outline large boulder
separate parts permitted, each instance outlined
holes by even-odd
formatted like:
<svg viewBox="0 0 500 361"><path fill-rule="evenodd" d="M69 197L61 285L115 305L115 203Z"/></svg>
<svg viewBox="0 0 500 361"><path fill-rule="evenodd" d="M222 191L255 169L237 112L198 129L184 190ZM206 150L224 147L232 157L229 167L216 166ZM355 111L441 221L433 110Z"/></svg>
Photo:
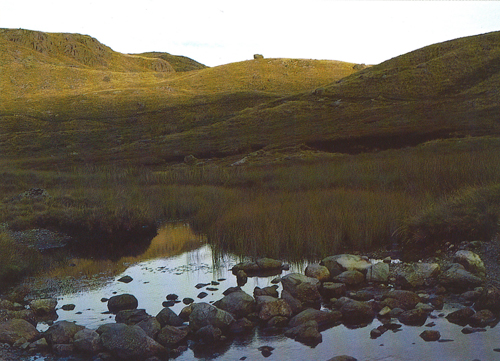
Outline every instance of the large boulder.
<svg viewBox="0 0 500 361"><path fill-rule="evenodd" d="M114 324L111 324L104 328L102 328L103 331L100 336L100 339L104 348L118 358L128 360L140 360L159 355L165 355L167 352L165 348L155 341L146 335L145 331L141 328L137 326L130 326L123 324L118 323Z"/></svg>
<svg viewBox="0 0 500 361"><path fill-rule="evenodd" d="M343 297L339 300L341 305L340 310L344 323L349 324L358 324L368 322L374 318L375 314L373 309L370 303L362 301L358 301Z"/></svg>
<svg viewBox="0 0 500 361"><path fill-rule="evenodd" d="M4 322L0 323L0 343L7 343L11 345L17 341L23 338L28 342L32 342L39 338L40 334L38 330L30 323L24 320L20 319L12 319Z"/></svg>
<svg viewBox="0 0 500 361"><path fill-rule="evenodd" d="M213 343L218 342L222 339L222 330L212 325L207 325L197 330L194 336L195 339L200 342L204 344L208 344L213 345Z"/></svg>
<svg viewBox="0 0 500 361"><path fill-rule="evenodd" d="M306 267L305 272L304 272L307 277L317 278L320 282L324 282L329 280L331 276L329 271L327 267L322 265L316 264L311 264Z"/></svg>
<svg viewBox="0 0 500 361"><path fill-rule="evenodd" d="M229 327L235 320L233 316L228 312L220 309L208 303L196 303L191 305L192 310L189 316L189 324L190 328L196 331L201 328L205 326L210 325L222 329Z"/></svg>
<svg viewBox="0 0 500 361"><path fill-rule="evenodd" d="M138 323L137 322L137 326L141 327L146 333L150 338L156 339L157 333L161 330L161 326L156 317L151 317L149 318Z"/></svg>
<svg viewBox="0 0 500 361"><path fill-rule="evenodd" d="M276 316L289 317L292 315L292 309L288 303L284 299L280 299L269 296L257 296L257 307L259 318L264 321L267 321Z"/></svg>
<svg viewBox="0 0 500 361"><path fill-rule="evenodd" d="M452 312L447 315L446 318L449 322L463 326L466 326L469 322L470 318L475 314L475 312L472 308L466 307Z"/></svg>
<svg viewBox="0 0 500 361"><path fill-rule="evenodd" d="M455 263L450 266L446 271L442 273L439 279L440 284L448 288L459 290L465 290L479 286L483 283L483 280L475 275L468 271L460 264Z"/></svg>
<svg viewBox="0 0 500 361"><path fill-rule="evenodd" d="M296 314L300 312L304 309L304 307L301 301L294 297L288 292L286 290L282 290L281 294L281 298L287 302L291 309L292 310L292 314Z"/></svg>
<svg viewBox="0 0 500 361"><path fill-rule="evenodd" d="M494 323L495 323L496 319L496 318L492 311L491 311L487 309L484 309L477 312L472 316L471 316L469 320L469 324L473 327L485 327Z"/></svg>
<svg viewBox="0 0 500 361"><path fill-rule="evenodd" d="M256 304L254 298L245 292L241 290L233 292L225 296L221 299L215 302L214 306L231 313L237 318L244 317L253 312L254 312Z"/></svg>
<svg viewBox="0 0 500 361"><path fill-rule="evenodd" d="M379 262L377 263L372 265L367 268L366 279L369 282L376 282L385 283L388 281L389 275L389 264L384 262Z"/></svg>
<svg viewBox="0 0 500 361"><path fill-rule="evenodd" d="M72 322L64 321L59 321L50 326L48 330L44 332L44 336L48 343L52 345L55 344L68 344L72 343L74 335L78 332L84 329L85 327L76 324Z"/></svg>
<svg viewBox="0 0 500 361"><path fill-rule="evenodd" d="M308 277L299 273L290 273L281 278L281 282L284 290L288 292L295 298L302 302L304 304L311 305L315 305L321 303L321 296L319 292L320 281L315 278Z"/></svg>
<svg viewBox="0 0 500 361"><path fill-rule="evenodd" d="M9 310L0 310L0 322L6 321L10 319L23 319L29 322L33 325L36 326L38 322L37 316L35 314L32 309L24 309L22 310L17 311Z"/></svg>
<svg viewBox="0 0 500 361"><path fill-rule="evenodd" d="M331 326L341 320L342 314L338 311L322 311L310 308L308 308L295 316L290 320L289 325L291 327L295 327L303 324L314 319L320 327L326 327Z"/></svg>
<svg viewBox="0 0 500 361"><path fill-rule="evenodd" d="M57 304L57 300L53 298L46 298L44 299L40 299L32 300L29 304L31 310L38 316L42 316L49 315L55 313L56 308Z"/></svg>
<svg viewBox="0 0 500 361"><path fill-rule="evenodd" d="M486 271L485 266L479 255L471 251L465 250L460 250L455 253L454 257L454 261L464 266L466 270L484 277Z"/></svg>
<svg viewBox="0 0 500 361"><path fill-rule="evenodd" d="M122 294L120 295L112 296L108 301L107 307L109 311L115 314L123 310L127 310L136 309L138 306L138 301L136 297L130 294Z"/></svg>

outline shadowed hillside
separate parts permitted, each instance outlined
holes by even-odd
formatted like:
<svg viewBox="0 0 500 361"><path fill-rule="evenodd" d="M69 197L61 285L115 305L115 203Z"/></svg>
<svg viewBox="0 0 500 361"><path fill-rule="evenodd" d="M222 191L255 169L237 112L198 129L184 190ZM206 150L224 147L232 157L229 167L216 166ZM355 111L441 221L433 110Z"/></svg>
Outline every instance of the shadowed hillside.
<svg viewBox="0 0 500 361"><path fill-rule="evenodd" d="M166 61L171 64L174 69L178 72L182 72L202 69L206 68L206 66L194 60L184 56L180 56L172 55L168 53L156 52L148 52L146 53L136 54L143 57L157 58L162 59Z"/></svg>

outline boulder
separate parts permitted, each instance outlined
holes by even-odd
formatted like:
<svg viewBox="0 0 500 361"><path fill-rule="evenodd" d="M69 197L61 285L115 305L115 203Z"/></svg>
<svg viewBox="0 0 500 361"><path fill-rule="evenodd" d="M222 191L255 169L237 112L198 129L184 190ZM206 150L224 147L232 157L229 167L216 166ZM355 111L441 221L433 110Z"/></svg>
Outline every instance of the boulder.
<svg viewBox="0 0 500 361"><path fill-rule="evenodd" d="M487 309L484 309L477 312L473 315L470 317L469 322L470 326L475 327L485 327L495 322L496 321L496 317L495 316L491 311Z"/></svg>
<svg viewBox="0 0 500 361"><path fill-rule="evenodd" d="M358 301L343 297L339 300L341 305L340 310L344 323L349 324L358 324L368 322L374 318L375 314L372 307L368 302Z"/></svg>
<svg viewBox="0 0 500 361"><path fill-rule="evenodd" d="M316 321L312 320L297 326L285 331L285 336L292 338L298 341L308 345L316 345L322 341L322 336L318 329L318 325Z"/></svg>
<svg viewBox="0 0 500 361"><path fill-rule="evenodd" d="M224 329L230 326L235 320L233 316L228 312L220 309L208 303L196 303L191 305L192 310L189 316L189 324L190 328L196 331L204 326L211 325L220 329Z"/></svg>
<svg viewBox="0 0 500 361"><path fill-rule="evenodd" d="M401 308L404 310L409 310L414 308L421 300L419 296L415 293L411 291L401 290L392 290L386 294L384 299L383 304L388 306L392 309L393 308ZM391 303L390 299L394 300Z"/></svg>
<svg viewBox="0 0 500 361"><path fill-rule="evenodd" d="M290 317L292 314L292 310L290 306L284 299L280 299L269 296L257 296L257 308L259 319L267 321L276 316Z"/></svg>
<svg viewBox="0 0 500 361"><path fill-rule="evenodd" d="M318 279L309 277L298 273L290 273L281 278L281 282L284 290L288 292L295 298L302 302L304 304L311 305L315 305L320 304L321 300L321 296L319 292L320 281Z"/></svg>
<svg viewBox="0 0 500 361"><path fill-rule="evenodd" d="M262 271L281 270L283 264L281 261L268 258L258 258L256 262L258 266L260 271Z"/></svg>
<svg viewBox="0 0 500 361"><path fill-rule="evenodd" d="M221 329L212 325L207 325L197 330L194 336L196 340L205 344L212 344L221 340L222 337L222 333Z"/></svg>
<svg viewBox="0 0 500 361"><path fill-rule="evenodd" d="M130 294L123 294L110 297L107 305L110 312L115 314L123 310L127 310L136 309L138 306L138 301L136 297Z"/></svg>
<svg viewBox="0 0 500 361"><path fill-rule="evenodd" d="M239 287L244 286L247 282L248 278L247 274L243 269L242 271L241 269L236 272L237 284Z"/></svg>
<svg viewBox="0 0 500 361"><path fill-rule="evenodd" d="M254 297L261 296L265 295L270 296L277 298L279 297L279 294L277 290L278 286L276 285L272 285L274 286L263 287L265 288L255 287L253 293Z"/></svg>
<svg viewBox="0 0 500 361"><path fill-rule="evenodd" d="M139 360L160 355L166 355L167 352L165 348L155 341L146 335L145 331L141 328L137 326L130 326L123 324L118 323L114 324L108 324L107 327L102 328L103 331L100 336L100 340L104 348L115 356L121 359Z"/></svg>
<svg viewBox="0 0 500 361"><path fill-rule="evenodd" d="M25 309L18 311L4 310L0 310L0 322L6 321L10 319L22 319L29 322L30 323L34 326L36 326L38 322L38 320L33 310L29 309Z"/></svg>
<svg viewBox="0 0 500 361"><path fill-rule="evenodd" d="M184 324L184 320L180 317L173 311L170 308L166 307L167 308L163 308L156 316L156 319L159 323L162 328L167 325L174 326L180 326Z"/></svg>
<svg viewBox="0 0 500 361"><path fill-rule="evenodd" d="M0 323L0 343L7 343L11 345L23 337L27 342L32 342L39 338L40 334L38 330L30 323L25 320L19 319L12 319L4 322Z"/></svg>
<svg viewBox="0 0 500 361"><path fill-rule="evenodd" d="M474 315L475 311L471 308L467 307L455 311L450 313L446 316L446 318L449 322L463 326L467 325L469 322L470 318Z"/></svg>
<svg viewBox="0 0 500 361"><path fill-rule="evenodd" d="M127 275L125 276L124 276L118 279L118 282L126 283L130 283L133 279L133 278Z"/></svg>
<svg viewBox="0 0 500 361"><path fill-rule="evenodd" d="M45 299L40 299L32 300L29 304L30 309L38 316L43 316L55 313L57 304L57 300L53 298L47 298Z"/></svg>
<svg viewBox="0 0 500 361"><path fill-rule="evenodd" d="M344 283L324 282L321 287L320 292L323 296L325 299L338 298L339 298L345 295L346 291L346 286Z"/></svg>
<svg viewBox="0 0 500 361"><path fill-rule="evenodd" d="M353 286L358 285L364 282L365 280L365 276L360 271L354 270L347 270L349 271L345 271L333 278L334 281L337 282L343 283L349 286Z"/></svg>
<svg viewBox="0 0 500 361"><path fill-rule="evenodd" d="M487 309L493 312L500 312L500 290L493 286L489 286L484 288L474 305L475 310L480 310Z"/></svg>
<svg viewBox="0 0 500 361"><path fill-rule="evenodd" d="M161 326L157 319L154 317L149 317L149 318L138 323L137 322L137 326L141 327L146 333L150 338L156 339L157 333L161 330Z"/></svg>
<svg viewBox="0 0 500 361"><path fill-rule="evenodd" d="M295 327L303 324L312 320L316 322L320 327L326 327L331 326L340 321L343 315L338 311L322 311L310 308L308 308L295 316L290 320L289 325L291 327Z"/></svg>
<svg viewBox="0 0 500 361"><path fill-rule="evenodd" d="M396 284L405 288L415 288L424 286L429 280L438 276L441 270L439 264L435 263L414 263L400 270L396 274Z"/></svg>
<svg viewBox="0 0 500 361"><path fill-rule="evenodd" d="M340 264L337 261L338 256L331 256L324 258L320 263L320 265L322 265L326 267L329 271L331 277L334 277L343 272L344 270Z"/></svg>
<svg viewBox="0 0 500 361"><path fill-rule="evenodd" d="M346 355L340 355L329 359L326 361L357 361L357 359L353 357Z"/></svg>
<svg viewBox="0 0 500 361"><path fill-rule="evenodd" d="M320 282L324 282L329 280L331 276L330 277L330 272L327 267L317 264L311 264L306 267L305 271L305 275L308 277L317 278Z"/></svg>
<svg viewBox="0 0 500 361"><path fill-rule="evenodd" d="M292 311L292 314L296 314L302 311L304 307L303 306L302 302L294 297L288 292L284 290L282 290L281 294L281 298L287 302L290 307Z"/></svg>
<svg viewBox="0 0 500 361"><path fill-rule="evenodd" d="M242 318L237 320L231 324L229 332L232 334L240 334L249 332L253 330L255 326L255 324L246 318Z"/></svg>
<svg viewBox="0 0 500 361"><path fill-rule="evenodd" d="M485 266L479 255L471 251L465 250L460 250L455 253L454 257L454 261L464 266L466 270L475 274L482 276L484 276L486 272Z"/></svg>
<svg viewBox="0 0 500 361"><path fill-rule="evenodd" d="M423 340L427 342L432 341L437 341L439 340L441 336L439 331L431 330L425 330L419 335Z"/></svg>
<svg viewBox="0 0 500 361"><path fill-rule="evenodd" d="M43 334L47 341L50 345L59 344L68 344L72 343L74 335L78 332L84 329L85 327L76 324L72 322L64 321L58 321L51 326Z"/></svg>
<svg viewBox="0 0 500 361"><path fill-rule="evenodd" d="M172 348L172 347L186 339L189 333L189 329L186 327L176 327L167 325L161 329L157 336L157 342L164 346L168 348Z"/></svg>
<svg viewBox="0 0 500 361"><path fill-rule="evenodd" d="M380 262L370 266L367 268L366 279L368 282L374 282L385 283L388 281L389 275L389 263Z"/></svg>
<svg viewBox="0 0 500 361"><path fill-rule="evenodd" d="M342 271L346 271L355 270L366 274L366 270L373 264L366 259L357 255L343 254L324 259L321 263L330 269L331 267L327 266L335 262L339 265ZM334 270L337 267L333 266Z"/></svg>
<svg viewBox="0 0 500 361"><path fill-rule="evenodd" d="M465 290L479 286L483 283L482 279L474 275L468 271L460 264L455 263L449 268L444 272L443 272L439 278L440 284L448 288L459 290Z"/></svg>
<svg viewBox="0 0 500 361"><path fill-rule="evenodd" d="M136 309L132 310L124 310L120 311L116 314L115 321L118 323L124 323L128 325L133 325L137 324L142 321L149 319L151 316L147 314L145 310L143 309Z"/></svg>
<svg viewBox="0 0 500 361"><path fill-rule="evenodd" d="M99 339L99 335L96 331L85 328L76 333L73 338L74 339L73 344L75 349L80 352L94 354L99 352L103 349Z"/></svg>
<svg viewBox="0 0 500 361"><path fill-rule="evenodd" d="M245 292L241 290L233 292L225 296L221 299L215 302L214 306L231 313L235 318L239 318L244 317L251 313L255 311L256 304L254 298Z"/></svg>
<svg viewBox="0 0 500 361"><path fill-rule="evenodd" d="M404 312L400 314L398 318L400 322L406 325L416 326L420 326L424 325L427 318L429 314L426 310L422 309L411 309L413 310L404 311Z"/></svg>

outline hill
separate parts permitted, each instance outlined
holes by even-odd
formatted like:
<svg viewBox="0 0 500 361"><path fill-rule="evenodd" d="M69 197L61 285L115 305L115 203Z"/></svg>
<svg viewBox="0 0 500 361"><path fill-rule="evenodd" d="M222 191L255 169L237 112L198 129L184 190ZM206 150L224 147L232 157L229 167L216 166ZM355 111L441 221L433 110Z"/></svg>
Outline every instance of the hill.
<svg viewBox="0 0 500 361"><path fill-rule="evenodd" d="M167 151L170 146L180 152L199 154L232 154L270 146L287 146L303 143L313 148L330 152L356 153L378 149L396 148L414 145L433 139L482 135L498 135L500 131L500 93L496 85L500 80L500 31L487 34L463 38L429 46L395 58L353 74L320 89L290 96L238 113L226 121L164 137L159 145Z"/></svg>
<svg viewBox="0 0 500 361"><path fill-rule="evenodd" d="M163 59L148 56L126 55L115 52L89 36L74 34L52 34L23 30L2 29L0 33L0 88L0 121L4 130L0 136L4 159L19 162L26 156L31 161L35 153L40 159L36 164L51 163L55 157L68 164L102 161L126 161L134 158L144 162L160 163L182 156L175 150L171 153L149 147L157 145L160 138L225 121L245 109L300 92L307 91L340 79L356 71L354 64L335 61L284 59L264 59L248 61L211 68L202 67L196 62L182 59L182 63L202 69L176 73L175 68L181 67L179 57L171 58L175 67ZM158 54L165 59L166 54Z"/></svg>
<svg viewBox="0 0 500 361"><path fill-rule="evenodd" d="M166 61L178 72L182 72L203 69L208 67L194 60L184 56L180 56L172 55L168 53L160 52L148 52L146 53L137 54L137 55L143 57L157 58L162 59Z"/></svg>

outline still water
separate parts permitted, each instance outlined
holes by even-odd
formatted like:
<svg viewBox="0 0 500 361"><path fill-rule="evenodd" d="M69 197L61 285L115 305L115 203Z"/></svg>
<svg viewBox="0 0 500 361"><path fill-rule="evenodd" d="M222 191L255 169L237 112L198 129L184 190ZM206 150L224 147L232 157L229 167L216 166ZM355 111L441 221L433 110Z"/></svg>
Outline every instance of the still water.
<svg viewBox="0 0 500 361"><path fill-rule="evenodd" d="M57 295L59 307L66 304L75 304L75 309L71 311L58 310L59 320L67 320L94 329L105 323L114 322L114 316L106 313L108 304L100 300L117 294L131 293L139 300L139 308L145 309L147 313L154 316L161 310L168 294L177 294L180 300L188 296L198 302L212 302L223 298L222 292L229 287L236 286L236 278L229 269L242 260L230 254L214 257L212 248L206 244L203 238L194 234L188 226L183 224L170 224L163 228L145 253L138 257L123 259L111 265L101 261L75 260L69 268L59 270L60 274L71 271L73 275L69 277L76 286L68 288L68 281L52 273L52 281L62 281L67 289ZM188 349L175 360L240 360L243 356L248 360L260 360L265 358L257 348L269 345L274 348L267 360L327 360L333 356L346 354L361 360L483 360L500 360L500 354L492 349L500 348L500 333L498 328L488 328L487 332L465 335L460 332L462 327L449 323L443 316L454 310L453 305L446 305L444 310L434 312L428 321L436 323L432 328L403 326L400 332L387 332L377 339L370 339L370 330L380 325L377 319L365 328L350 329L342 325L334 327L322 332L323 342L314 347L307 346L280 335L276 336L262 335L257 328L253 334L228 342L210 354L200 354ZM254 288L270 286L275 276L250 278L243 290L252 296ZM448 342L425 342L418 335L425 329L439 330L442 339L452 340ZM210 283L215 280L219 285L212 285L216 290L194 287L200 283ZM292 264L289 272L303 272L306 264ZM126 275L133 277L133 282L124 283L117 280ZM171 309L177 313L185 306L181 301ZM207 292L207 296L202 299L198 298L199 292ZM41 329L48 326L41 325Z"/></svg>

